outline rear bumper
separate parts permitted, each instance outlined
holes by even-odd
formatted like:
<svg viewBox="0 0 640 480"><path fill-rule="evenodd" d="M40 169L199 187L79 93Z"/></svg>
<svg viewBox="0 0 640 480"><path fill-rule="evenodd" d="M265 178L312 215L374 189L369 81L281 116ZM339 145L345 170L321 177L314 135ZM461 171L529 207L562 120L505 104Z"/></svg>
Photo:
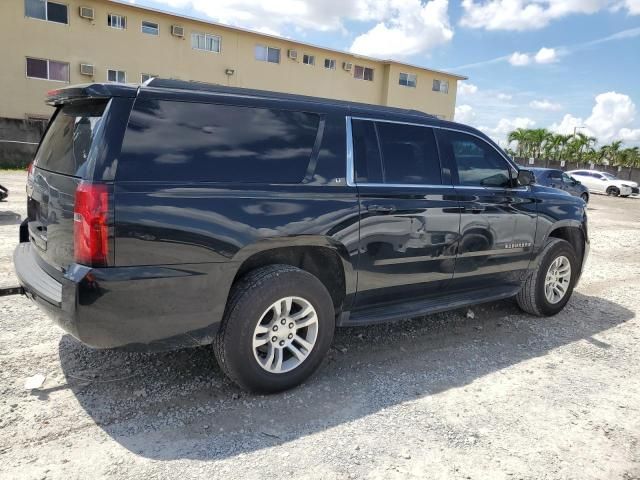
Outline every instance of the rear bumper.
<svg viewBox="0 0 640 480"><path fill-rule="evenodd" d="M60 327L83 343L95 348L113 348L122 347L134 350L163 350L203 345L211 343L222 319L227 296L236 268L234 262L198 265L94 268L72 264L65 274L57 278L50 276L40 265L41 260L30 243L26 242L18 245L14 252L14 268L27 297L33 300Z"/></svg>

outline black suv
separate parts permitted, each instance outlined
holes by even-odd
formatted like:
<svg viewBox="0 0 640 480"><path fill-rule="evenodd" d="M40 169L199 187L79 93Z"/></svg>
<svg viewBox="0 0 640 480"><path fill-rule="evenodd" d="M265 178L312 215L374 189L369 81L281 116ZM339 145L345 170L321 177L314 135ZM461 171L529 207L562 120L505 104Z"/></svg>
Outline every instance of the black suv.
<svg viewBox="0 0 640 480"><path fill-rule="evenodd" d="M335 326L370 325L514 296L525 311L535 315L552 315L564 308L581 273L588 248L585 202L552 189L532 184L532 173L519 169L490 139L475 129L414 111L307 97L157 79L140 87L111 84L82 85L50 92L48 102L58 108L41 143L28 178L28 217L22 225L13 264L25 292L68 332L89 346L100 348L177 348L211 344L224 373L244 388L268 393L298 385L317 368L331 344Z"/></svg>

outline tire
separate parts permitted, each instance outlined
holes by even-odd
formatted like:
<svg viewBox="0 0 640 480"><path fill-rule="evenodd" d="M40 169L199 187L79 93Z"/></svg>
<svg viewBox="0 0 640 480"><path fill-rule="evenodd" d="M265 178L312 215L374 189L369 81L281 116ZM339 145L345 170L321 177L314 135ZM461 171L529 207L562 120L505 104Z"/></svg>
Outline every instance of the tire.
<svg viewBox="0 0 640 480"><path fill-rule="evenodd" d="M580 196L583 201L585 201L585 203L588 203L589 199L589 195L586 193L582 193Z"/></svg>
<svg viewBox="0 0 640 480"><path fill-rule="evenodd" d="M535 270L529 274L516 298L518 304L523 311L537 316L553 316L562 310L571 297L578 273L579 265L574 249L567 241L556 238L550 238L544 248L540 256L540 260ZM556 259L566 258L571 268L565 292L557 302L550 302L545 292L545 283L551 266Z"/></svg>
<svg viewBox="0 0 640 480"><path fill-rule="evenodd" d="M620 194L620 190L616 187L610 187L606 189L606 194L610 196L619 196Z"/></svg>
<svg viewBox="0 0 640 480"><path fill-rule="evenodd" d="M332 298L320 280L306 271L287 265L272 265L251 271L239 280L232 289L221 326L213 344L215 356L223 372L240 387L253 392L274 393L295 387L311 376L320 365L331 344L335 327L335 315ZM310 306L315 312L315 325L291 329L291 325L313 322L314 315L310 314L297 321L294 316L304 313ZM292 312L284 324L279 323L286 318L276 315L277 310L284 312L285 307L280 300L291 299L286 310ZM313 347L306 349L297 339L303 340ZM254 341L263 343L266 337L266 343L254 348ZM277 369L280 360L280 371L276 373L267 369ZM293 348L297 349L298 355L293 355ZM283 348L279 346L280 342L287 343Z"/></svg>

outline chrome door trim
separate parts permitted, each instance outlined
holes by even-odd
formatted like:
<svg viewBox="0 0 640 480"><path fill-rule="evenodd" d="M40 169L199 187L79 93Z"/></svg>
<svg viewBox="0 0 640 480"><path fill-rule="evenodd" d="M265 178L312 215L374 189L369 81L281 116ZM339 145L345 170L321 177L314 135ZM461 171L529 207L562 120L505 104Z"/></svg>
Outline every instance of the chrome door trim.
<svg viewBox="0 0 640 480"><path fill-rule="evenodd" d="M368 117L345 116L346 124L347 162L347 171L346 173L347 185L352 186L356 186L354 174L355 173L354 158L354 151L351 120L356 120L380 122L407 125L451 131L467 134L479 139L496 151L501 158L506 161L509 166L518 171L521 169L507 157L502 152L480 135L465 130L442 126L417 123ZM432 185L385 184L364 183L358 185L367 186L386 186L394 188L403 187L434 187ZM499 190L515 190L519 187L511 188L490 187L474 186L466 186L470 188L483 188ZM448 185L437 185L437 187L448 187ZM466 187L457 185L454 187Z"/></svg>

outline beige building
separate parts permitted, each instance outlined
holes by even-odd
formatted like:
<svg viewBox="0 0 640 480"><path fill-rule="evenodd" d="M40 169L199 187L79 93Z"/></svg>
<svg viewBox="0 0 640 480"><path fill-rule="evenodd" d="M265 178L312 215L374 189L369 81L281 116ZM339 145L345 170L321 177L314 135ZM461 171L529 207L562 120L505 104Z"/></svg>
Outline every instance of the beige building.
<svg viewBox="0 0 640 480"><path fill-rule="evenodd" d="M324 48L281 38L162 12L121 1L93 0L1 0L0 5L0 38L2 65L0 72L0 118L24 119L50 115L52 110L43 103L45 92L64 84L113 81L140 83L150 75L301 94L417 109L451 120L454 114L457 81L465 78L451 73L435 71L389 60L379 60Z"/></svg>

